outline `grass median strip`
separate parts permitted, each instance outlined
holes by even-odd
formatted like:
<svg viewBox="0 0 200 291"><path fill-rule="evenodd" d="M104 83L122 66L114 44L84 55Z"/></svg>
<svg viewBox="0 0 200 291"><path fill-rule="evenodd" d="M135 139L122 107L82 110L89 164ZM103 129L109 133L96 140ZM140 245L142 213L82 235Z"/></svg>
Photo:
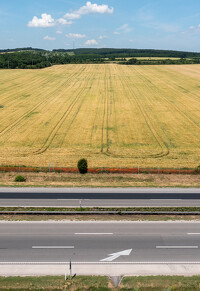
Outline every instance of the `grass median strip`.
<svg viewBox="0 0 200 291"><path fill-rule="evenodd" d="M71 280L69 280L69 275L66 281L64 280L64 276L45 276L43 277L0 277L0 289L3 290L70 290L76 291L81 290L109 290L107 291L114 290L134 290L141 291L146 290L150 291L173 290L178 291L199 290L200 282L200 276L182 277L184 276L150 276L124 277L117 288L115 288L112 281L108 277L104 276L77 276Z"/></svg>
<svg viewBox="0 0 200 291"><path fill-rule="evenodd" d="M200 214L200 207L83 207L75 208L69 207L71 208L65 207L0 207L0 214L6 214L4 213L13 214L41 214L59 215L66 214L91 214L120 214L155 214L166 214L164 213L171 214L169 213L176 214Z"/></svg>

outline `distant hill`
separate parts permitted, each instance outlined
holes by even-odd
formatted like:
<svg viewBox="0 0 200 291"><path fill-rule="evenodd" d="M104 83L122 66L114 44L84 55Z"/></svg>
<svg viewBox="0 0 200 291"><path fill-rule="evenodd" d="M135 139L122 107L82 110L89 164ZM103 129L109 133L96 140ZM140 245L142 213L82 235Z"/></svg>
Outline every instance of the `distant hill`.
<svg viewBox="0 0 200 291"><path fill-rule="evenodd" d="M200 52L192 52L182 51L168 50L146 49L125 49L105 48L80 48L76 49L55 49L51 51L54 53L68 53L68 55L94 55L105 58L108 57L108 58L112 56L116 58L117 57L166 57L173 58L171 57L178 58L191 58L200 57ZM38 48L26 47L25 48L21 48L9 49L0 50L0 53L19 52L29 51L40 52L50 52L50 51Z"/></svg>
<svg viewBox="0 0 200 291"><path fill-rule="evenodd" d="M200 53L196 52L174 51L176 50L166 50L146 49L123 49L103 48L98 49L92 48L80 48L82 49L69 50L61 49L53 50L53 52L71 52L75 54L76 55L97 55L101 57L112 57L110 56L117 57L166 57L173 58L171 57L178 58L191 58L200 57Z"/></svg>
<svg viewBox="0 0 200 291"><path fill-rule="evenodd" d="M45 50L37 48L27 47L23 48L19 48L11 49L6 49L0 50L0 53L6 53L17 52L32 51L39 51L44 52Z"/></svg>

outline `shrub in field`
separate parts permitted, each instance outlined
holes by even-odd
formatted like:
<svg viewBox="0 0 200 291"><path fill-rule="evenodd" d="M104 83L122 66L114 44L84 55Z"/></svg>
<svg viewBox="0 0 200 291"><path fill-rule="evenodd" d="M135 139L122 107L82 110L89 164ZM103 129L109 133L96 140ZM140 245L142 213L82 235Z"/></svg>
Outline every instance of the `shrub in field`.
<svg viewBox="0 0 200 291"><path fill-rule="evenodd" d="M199 174L200 172L200 165L196 167L198 168L195 169L195 172Z"/></svg>
<svg viewBox="0 0 200 291"><path fill-rule="evenodd" d="M78 162L77 166L80 173L83 174L87 173L88 169L88 167L87 160L85 159L80 159Z"/></svg>
<svg viewBox="0 0 200 291"><path fill-rule="evenodd" d="M15 182L26 182L26 178L24 176L18 175L15 177Z"/></svg>

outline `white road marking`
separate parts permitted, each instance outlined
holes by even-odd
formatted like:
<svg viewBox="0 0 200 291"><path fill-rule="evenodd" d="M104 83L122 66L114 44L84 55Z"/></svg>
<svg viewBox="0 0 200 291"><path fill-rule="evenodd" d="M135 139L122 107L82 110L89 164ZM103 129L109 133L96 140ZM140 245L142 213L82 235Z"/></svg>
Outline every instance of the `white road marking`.
<svg viewBox="0 0 200 291"><path fill-rule="evenodd" d="M116 259L121 256L129 256L132 250L133 249L127 249L129 250L125 250L123 251L110 254L109 257L104 259L100 260L100 262L110 262Z"/></svg>
<svg viewBox="0 0 200 291"><path fill-rule="evenodd" d="M189 235L200 235L200 233L186 233Z"/></svg>
<svg viewBox="0 0 200 291"><path fill-rule="evenodd" d="M113 235L113 233L75 233L75 235Z"/></svg>
<svg viewBox="0 0 200 291"><path fill-rule="evenodd" d="M121 265L164 265L168 264L175 265L200 265L200 261L155 261L137 261L113 262L102 262L97 261L85 262L81 261L81 262L76 261L74 262L73 260L73 266L74 264L87 265L101 265L101 264ZM69 261L60 261L58 262L44 261L38 262L40 261L27 261L23 262L19 261L11 262L13 261L8 262L2 261L1 263L0 261L0 266L3 265L65 265L69 264Z"/></svg>
<svg viewBox="0 0 200 291"><path fill-rule="evenodd" d="M177 201L177 202L181 200L184 200L182 199L165 199L155 198L153 199L147 199L145 200L158 201L162 202L165 201L172 202Z"/></svg>
<svg viewBox="0 0 200 291"><path fill-rule="evenodd" d="M156 246L157 249L198 249L198 246Z"/></svg>
<svg viewBox="0 0 200 291"><path fill-rule="evenodd" d="M32 246L32 249L74 249L74 246Z"/></svg>

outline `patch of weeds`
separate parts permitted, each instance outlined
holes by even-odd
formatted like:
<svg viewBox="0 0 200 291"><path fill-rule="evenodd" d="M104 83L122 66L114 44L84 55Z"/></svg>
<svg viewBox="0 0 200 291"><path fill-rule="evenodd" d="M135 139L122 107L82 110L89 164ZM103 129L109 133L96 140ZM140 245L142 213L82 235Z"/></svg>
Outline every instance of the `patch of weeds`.
<svg viewBox="0 0 200 291"><path fill-rule="evenodd" d="M24 176L18 175L16 176L14 181L17 182L26 182L26 178Z"/></svg>

